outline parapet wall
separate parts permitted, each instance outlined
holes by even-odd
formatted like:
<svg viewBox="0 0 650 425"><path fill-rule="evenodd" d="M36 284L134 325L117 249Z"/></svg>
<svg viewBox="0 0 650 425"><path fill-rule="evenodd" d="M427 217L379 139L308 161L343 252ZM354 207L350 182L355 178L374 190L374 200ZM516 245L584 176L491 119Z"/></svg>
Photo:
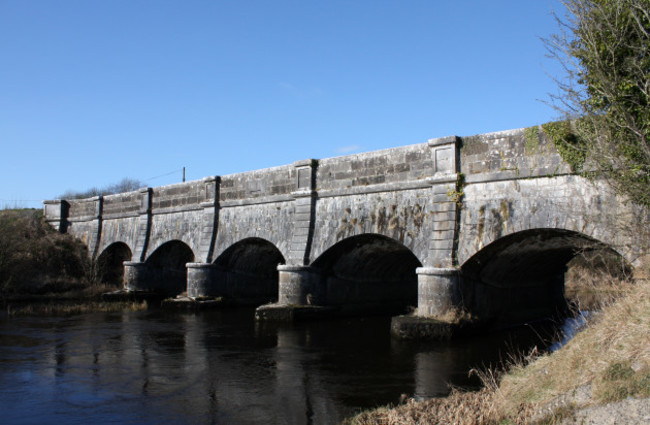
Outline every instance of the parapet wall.
<svg viewBox="0 0 650 425"><path fill-rule="evenodd" d="M265 169L222 176L220 179L220 187L219 201L226 202L258 199L276 196L287 195L296 190L296 172L295 167L289 165Z"/></svg>
<svg viewBox="0 0 650 425"><path fill-rule="evenodd" d="M552 141L537 126L526 129L509 130L461 138L460 157L461 172L468 177L470 182L479 174L496 174L500 173L510 178L520 178L536 176L565 174L570 173L570 168L562 159Z"/></svg>
<svg viewBox="0 0 650 425"><path fill-rule="evenodd" d="M96 197L85 199L77 200L70 202L69 215L71 219L83 220L92 219L97 217L99 212L99 199L100 198Z"/></svg>
<svg viewBox="0 0 650 425"><path fill-rule="evenodd" d="M155 213L171 212L181 210L199 209L201 203L206 200L206 194L204 188L203 180L195 181L159 187L152 191L151 198L151 209Z"/></svg>
<svg viewBox="0 0 650 425"><path fill-rule="evenodd" d="M116 218L139 215L138 214L141 204L140 193L136 191L103 196L103 209L102 213L103 217L108 219L112 218Z"/></svg>
<svg viewBox="0 0 650 425"><path fill-rule="evenodd" d="M422 180L434 173L432 155L431 150L427 144L421 144L346 156L319 160L316 180L317 190L322 191L363 187L380 184Z"/></svg>
<svg viewBox="0 0 650 425"><path fill-rule="evenodd" d="M57 228L61 220L70 222L96 219L100 216L107 219L135 216L148 213L159 214L202 209L208 202L222 207L292 200L296 193L314 191L318 197L325 197L382 191L391 191L426 187L432 183L426 180L458 172L463 175L467 184L488 181L571 174L570 168L562 159L554 145L538 127L497 132L461 138L451 137L431 140L425 143L326 159L297 161L293 164L153 188L145 188L131 192L79 200L47 201L44 208L46 218Z"/></svg>

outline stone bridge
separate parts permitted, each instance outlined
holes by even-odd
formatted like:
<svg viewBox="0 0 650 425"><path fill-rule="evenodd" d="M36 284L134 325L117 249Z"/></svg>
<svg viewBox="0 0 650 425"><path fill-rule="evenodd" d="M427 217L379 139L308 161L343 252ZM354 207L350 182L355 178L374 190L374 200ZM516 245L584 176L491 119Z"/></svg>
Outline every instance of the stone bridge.
<svg viewBox="0 0 650 425"><path fill-rule="evenodd" d="M437 317L451 308L462 307L480 318L499 319L534 317L552 313L563 305L563 276L568 262L580 251L607 246L635 266L647 248L642 236L624 230L642 218L624 200L611 193L603 183L589 181L573 172L541 130L521 129L460 138L456 136L432 139L426 143L327 159L298 161L290 165L81 200L44 201L45 219L60 231L71 233L85 242L104 280L121 282L128 291L155 291L171 296L186 292L189 297L213 296L243 304L291 306L322 306L344 310L372 310L377 308L398 312L416 306L419 317Z"/></svg>

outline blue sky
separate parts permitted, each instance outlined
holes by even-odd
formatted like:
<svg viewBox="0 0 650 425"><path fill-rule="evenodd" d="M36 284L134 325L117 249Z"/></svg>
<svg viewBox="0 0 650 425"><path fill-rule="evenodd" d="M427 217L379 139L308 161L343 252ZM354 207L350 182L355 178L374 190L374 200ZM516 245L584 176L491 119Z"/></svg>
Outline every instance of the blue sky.
<svg viewBox="0 0 650 425"><path fill-rule="evenodd" d="M560 68L546 56L541 39L559 30L550 11L563 12L558 0L327 0L175 0L0 0L0 207L40 207L43 199L54 199L67 191L107 186L129 176L154 187L181 181L184 166L189 180L288 164L300 159L329 157L424 142L428 139L455 134L463 136L529 126L556 119L558 114L543 102L556 90L552 78Z"/></svg>

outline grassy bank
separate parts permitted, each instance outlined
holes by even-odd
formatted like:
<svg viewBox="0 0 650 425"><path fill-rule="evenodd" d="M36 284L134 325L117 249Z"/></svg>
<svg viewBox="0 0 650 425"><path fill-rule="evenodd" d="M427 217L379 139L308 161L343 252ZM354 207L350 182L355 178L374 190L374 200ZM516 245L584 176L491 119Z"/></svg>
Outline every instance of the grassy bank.
<svg viewBox="0 0 650 425"><path fill-rule="evenodd" d="M585 328L560 350L542 355L535 353L513 362L503 374L489 370L479 372L486 386L479 392L453 391L450 397L419 402L410 400L402 406L382 408L360 414L345 421L346 425L437 424L508 424L555 423L562 418L571 417L576 410L585 406L600 405L631 397L642 398L650 397L650 281L638 278L633 284L621 285L616 289L619 297L605 304ZM615 290L606 282L599 286L610 294Z"/></svg>
<svg viewBox="0 0 650 425"><path fill-rule="evenodd" d="M6 297L18 294L38 294L63 292L88 287L91 265L86 247L70 235L60 234L44 221L42 210L0 210L0 296Z"/></svg>
<svg viewBox="0 0 650 425"><path fill-rule="evenodd" d="M94 281L92 265L85 245L68 234L60 234L45 222L41 210L24 209L22 210L0 210L0 302L5 313L10 315L25 314L72 314L93 311L113 311L126 309L130 310L146 308L146 303L130 301L114 303L106 303L101 300L101 294L117 289Z"/></svg>

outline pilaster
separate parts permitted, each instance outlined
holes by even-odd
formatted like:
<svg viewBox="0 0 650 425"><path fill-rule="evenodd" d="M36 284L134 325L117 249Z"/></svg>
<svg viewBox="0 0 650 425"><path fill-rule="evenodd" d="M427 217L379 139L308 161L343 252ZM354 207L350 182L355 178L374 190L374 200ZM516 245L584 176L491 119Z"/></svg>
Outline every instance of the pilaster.
<svg viewBox="0 0 650 425"><path fill-rule="evenodd" d="M152 215L152 189L147 187L139 190L140 205L135 238L135 247L133 255L133 258L141 261L145 261L149 240Z"/></svg>
<svg viewBox="0 0 650 425"><path fill-rule="evenodd" d="M204 191L204 198L200 205L202 208L201 222L198 258L209 263L212 259L218 228L219 199L220 177L214 176L203 179Z"/></svg>
<svg viewBox="0 0 650 425"><path fill-rule="evenodd" d="M296 174L296 190L291 194L294 199L294 223L290 246L288 263L294 265L305 265L309 264L309 260L314 229L315 209L317 194L315 190L316 184L316 173L318 162L315 158L294 163Z"/></svg>
<svg viewBox="0 0 650 425"><path fill-rule="evenodd" d="M90 199L95 203L94 210L94 216L92 221L91 230L89 237L88 245L89 251L90 249L91 258L95 259L98 253L100 241L101 241L102 228L102 224L103 202L103 196L98 196Z"/></svg>
<svg viewBox="0 0 650 425"><path fill-rule="evenodd" d="M425 266L442 267L450 267L454 265L457 246L459 228L460 210L462 203L462 183L459 172L459 139L456 135L443 138L432 139L427 143L431 149L434 166L434 175L426 179L432 185L431 207L433 222L433 230L429 244L429 252L425 262Z"/></svg>

